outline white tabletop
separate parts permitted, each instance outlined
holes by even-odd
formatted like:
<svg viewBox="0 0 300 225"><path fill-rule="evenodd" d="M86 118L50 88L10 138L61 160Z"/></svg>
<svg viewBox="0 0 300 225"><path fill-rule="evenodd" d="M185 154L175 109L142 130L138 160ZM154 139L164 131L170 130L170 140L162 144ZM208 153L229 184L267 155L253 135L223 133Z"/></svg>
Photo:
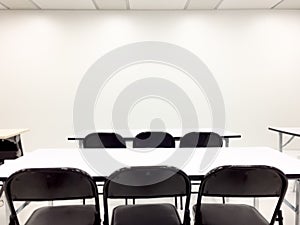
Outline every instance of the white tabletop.
<svg viewBox="0 0 300 225"><path fill-rule="evenodd" d="M174 137L181 137L187 133L192 132L208 132L212 131L219 134L221 136L227 138L240 138L242 134L238 133L229 131L219 128L195 128L183 129L169 128L165 130L165 131L169 133ZM162 130L150 129L132 129L128 130L124 129L115 129L117 130L109 129L103 129L97 130L99 129L95 130L88 130L76 133L75 134L74 136L70 136L69 138L78 139L82 139L89 134L95 132L112 132L117 133L124 137L134 137L138 134L142 132L149 131L160 131Z"/></svg>
<svg viewBox="0 0 300 225"><path fill-rule="evenodd" d="M278 132L287 134L296 136L300 136L300 127L269 127L269 131L270 130Z"/></svg>
<svg viewBox="0 0 300 225"><path fill-rule="evenodd" d="M29 131L29 129L0 129L0 139L7 139L21 134L22 133L27 132L25 131Z"/></svg>
<svg viewBox="0 0 300 225"><path fill-rule="evenodd" d="M191 176L200 176L205 174L210 170L216 167L224 165L266 165L276 167L283 171L287 175L291 178L300 178L300 161L276 150L266 147L231 147L227 148L201 148L193 149L189 148L175 149L157 149L147 152L143 149L135 151L131 149L41 149L37 150L15 160L5 162L0 168L0 178L3 180L16 171L25 168L42 168L65 167L79 168L87 172L94 177L100 177L107 176L114 171L126 166L164 165L174 166L181 169ZM107 156L113 157L113 160L106 160ZM208 163L204 159L211 159L215 159ZM171 158L176 155L175 161ZM83 158L81 150L85 153Z"/></svg>

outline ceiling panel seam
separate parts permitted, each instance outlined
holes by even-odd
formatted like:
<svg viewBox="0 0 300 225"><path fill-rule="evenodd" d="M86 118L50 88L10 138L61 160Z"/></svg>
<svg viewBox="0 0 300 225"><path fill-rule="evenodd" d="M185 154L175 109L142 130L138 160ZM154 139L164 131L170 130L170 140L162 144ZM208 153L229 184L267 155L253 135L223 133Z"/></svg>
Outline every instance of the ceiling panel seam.
<svg viewBox="0 0 300 225"><path fill-rule="evenodd" d="M274 9L282 3L284 2L284 0L280 0L280 1L275 4L275 5L270 8L270 9Z"/></svg>
<svg viewBox="0 0 300 225"><path fill-rule="evenodd" d="M191 0L187 0L185 5L184 8L185 10L188 9L188 8L190 4Z"/></svg>
<svg viewBox="0 0 300 225"><path fill-rule="evenodd" d="M11 9L9 7L0 1L0 6L1 4L4 8L9 9Z"/></svg>
<svg viewBox="0 0 300 225"><path fill-rule="evenodd" d="M41 8L36 2L33 1L35 0L27 0L30 2L38 9L42 9Z"/></svg>
<svg viewBox="0 0 300 225"><path fill-rule="evenodd" d="M223 2L225 0L220 0L214 8L216 11L218 9Z"/></svg>
<svg viewBox="0 0 300 225"><path fill-rule="evenodd" d="M91 0L95 8L95 9L99 10L100 9L100 5L99 7L97 3L95 0Z"/></svg>

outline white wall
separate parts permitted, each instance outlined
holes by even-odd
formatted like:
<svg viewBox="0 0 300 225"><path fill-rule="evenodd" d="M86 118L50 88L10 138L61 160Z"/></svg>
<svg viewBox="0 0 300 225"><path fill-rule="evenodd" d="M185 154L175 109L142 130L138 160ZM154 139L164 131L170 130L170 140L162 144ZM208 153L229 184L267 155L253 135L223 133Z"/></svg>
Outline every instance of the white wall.
<svg viewBox="0 0 300 225"><path fill-rule="evenodd" d="M116 47L139 41L162 41L178 45L195 53L208 67L219 84L224 98L226 110L226 129L242 133L243 139L232 142L232 146L244 146L265 145L277 148L277 136L267 130L268 125L281 126L300 126L299 106L300 60L300 11L203 11L147 12L143 11L119 12L115 11L95 12L75 12L5 11L0 13L0 128L21 127L31 128L30 132L24 135L24 146L27 151L42 147L72 147L76 144L66 142L66 137L73 132L73 105L77 87L88 68L99 58ZM151 114L147 108L153 100L139 106L141 111L132 110L133 115L129 115L130 127L149 126L150 117L154 114L159 116L159 110ZM207 104L201 108L204 97L193 92L198 109L199 116L204 114L203 125L208 127L211 122L209 108ZM152 72L146 71L148 65L143 70L136 69L134 73L141 76L150 75L172 76L172 70L166 69L164 73L159 73L159 68L153 68ZM181 124L171 112L160 114L171 127ZM111 120L95 118L98 127L109 127ZM192 85L186 81L183 85L192 89ZM95 111L102 107L99 101L95 107ZM147 113L148 118L143 119L141 112ZM299 142L293 145L299 148ZM164 105L156 108L163 109Z"/></svg>

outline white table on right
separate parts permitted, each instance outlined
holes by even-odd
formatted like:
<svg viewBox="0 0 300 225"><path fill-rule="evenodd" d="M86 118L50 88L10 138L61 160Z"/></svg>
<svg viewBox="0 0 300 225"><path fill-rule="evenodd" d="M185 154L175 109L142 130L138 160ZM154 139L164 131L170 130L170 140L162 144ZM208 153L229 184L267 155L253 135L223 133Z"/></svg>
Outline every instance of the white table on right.
<svg viewBox="0 0 300 225"><path fill-rule="evenodd" d="M269 130L276 132L279 134L279 151L282 152L283 148L291 142L294 138L295 137L300 137L300 127L269 127ZM291 136L284 144L283 142L283 134Z"/></svg>

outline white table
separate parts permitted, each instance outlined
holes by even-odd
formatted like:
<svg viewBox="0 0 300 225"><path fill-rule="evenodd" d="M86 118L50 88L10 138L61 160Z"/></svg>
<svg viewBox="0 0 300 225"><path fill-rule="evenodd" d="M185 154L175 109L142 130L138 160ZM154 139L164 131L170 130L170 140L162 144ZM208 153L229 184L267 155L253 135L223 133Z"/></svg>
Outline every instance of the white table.
<svg viewBox="0 0 300 225"><path fill-rule="evenodd" d="M269 127L269 130L277 132L279 135L279 151L282 152L283 148L291 142L294 138L295 137L300 137L300 127ZM283 142L283 134L291 136L284 144Z"/></svg>
<svg viewBox="0 0 300 225"><path fill-rule="evenodd" d="M296 206L288 205L296 212L296 225L300 225L299 203L300 201L300 184L298 180L300 177L300 161L276 150L266 147L230 147L226 148L202 148L192 149L188 148L168 149L156 149L150 152L141 152L145 149L135 149L136 151L128 149L40 149L33 152L29 153L24 156L13 161L9 161L0 167L0 181L4 182L13 172L26 168L70 167L82 169L90 174L97 181L104 181L107 176L115 170L125 166L154 165L166 165L164 160L173 155L178 153L178 157L189 155L188 159L185 164L174 160L172 164L167 165L179 167L187 173L192 180L201 180L207 172L216 167L224 165L266 165L276 167L283 171L287 175L288 179L296 179ZM91 167L81 155L81 150L87 151L87 155L92 155L98 162L103 164L108 163L100 157L107 153L114 158L117 158L121 163L105 170L101 171ZM214 160L202 167L200 165L203 159L214 155ZM94 157L98 155L99 157Z"/></svg>
<svg viewBox="0 0 300 225"><path fill-rule="evenodd" d="M208 128L203 128L197 129L199 128L181 129L177 129L173 128L175 129L166 129L165 131L169 133L174 137L176 141L179 141L181 137L190 132L208 132L212 131L219 134L223 139L226 147L229 147L229 139L236 138L241 138L241 134L234 132L228 131L223 129L215 128L216 129ZM108 132L108 133L112 132L117 133L124 137L125 141L133 141L134 137L138 134L142 132L149 131L149 129L138 129L126 130L122 129L118 130L108 129L102 129L98 130L89 130L83 131L78 133L73 136L68 136L68 140L72 141L77 140L75 141L79 141L79 147L83 147L82 143L84 138L89 134L95 132ZM150 131L162 131L160 130L156 130L150 129Z"/></svg>
<svg viewBox="0 0 300 225"><path fill-rule="evenodd" d="M13 159L15 158L23 155L23 151L21 141L21 137L20 137L22 133L29 131L29 129L0 129L0 163L4 160L7 159ZM3 145L6 146L3 144L1 144L2 141L8 141L13 143L15 147L13 150L13 151L10 149L2 149Z"/></svg>

